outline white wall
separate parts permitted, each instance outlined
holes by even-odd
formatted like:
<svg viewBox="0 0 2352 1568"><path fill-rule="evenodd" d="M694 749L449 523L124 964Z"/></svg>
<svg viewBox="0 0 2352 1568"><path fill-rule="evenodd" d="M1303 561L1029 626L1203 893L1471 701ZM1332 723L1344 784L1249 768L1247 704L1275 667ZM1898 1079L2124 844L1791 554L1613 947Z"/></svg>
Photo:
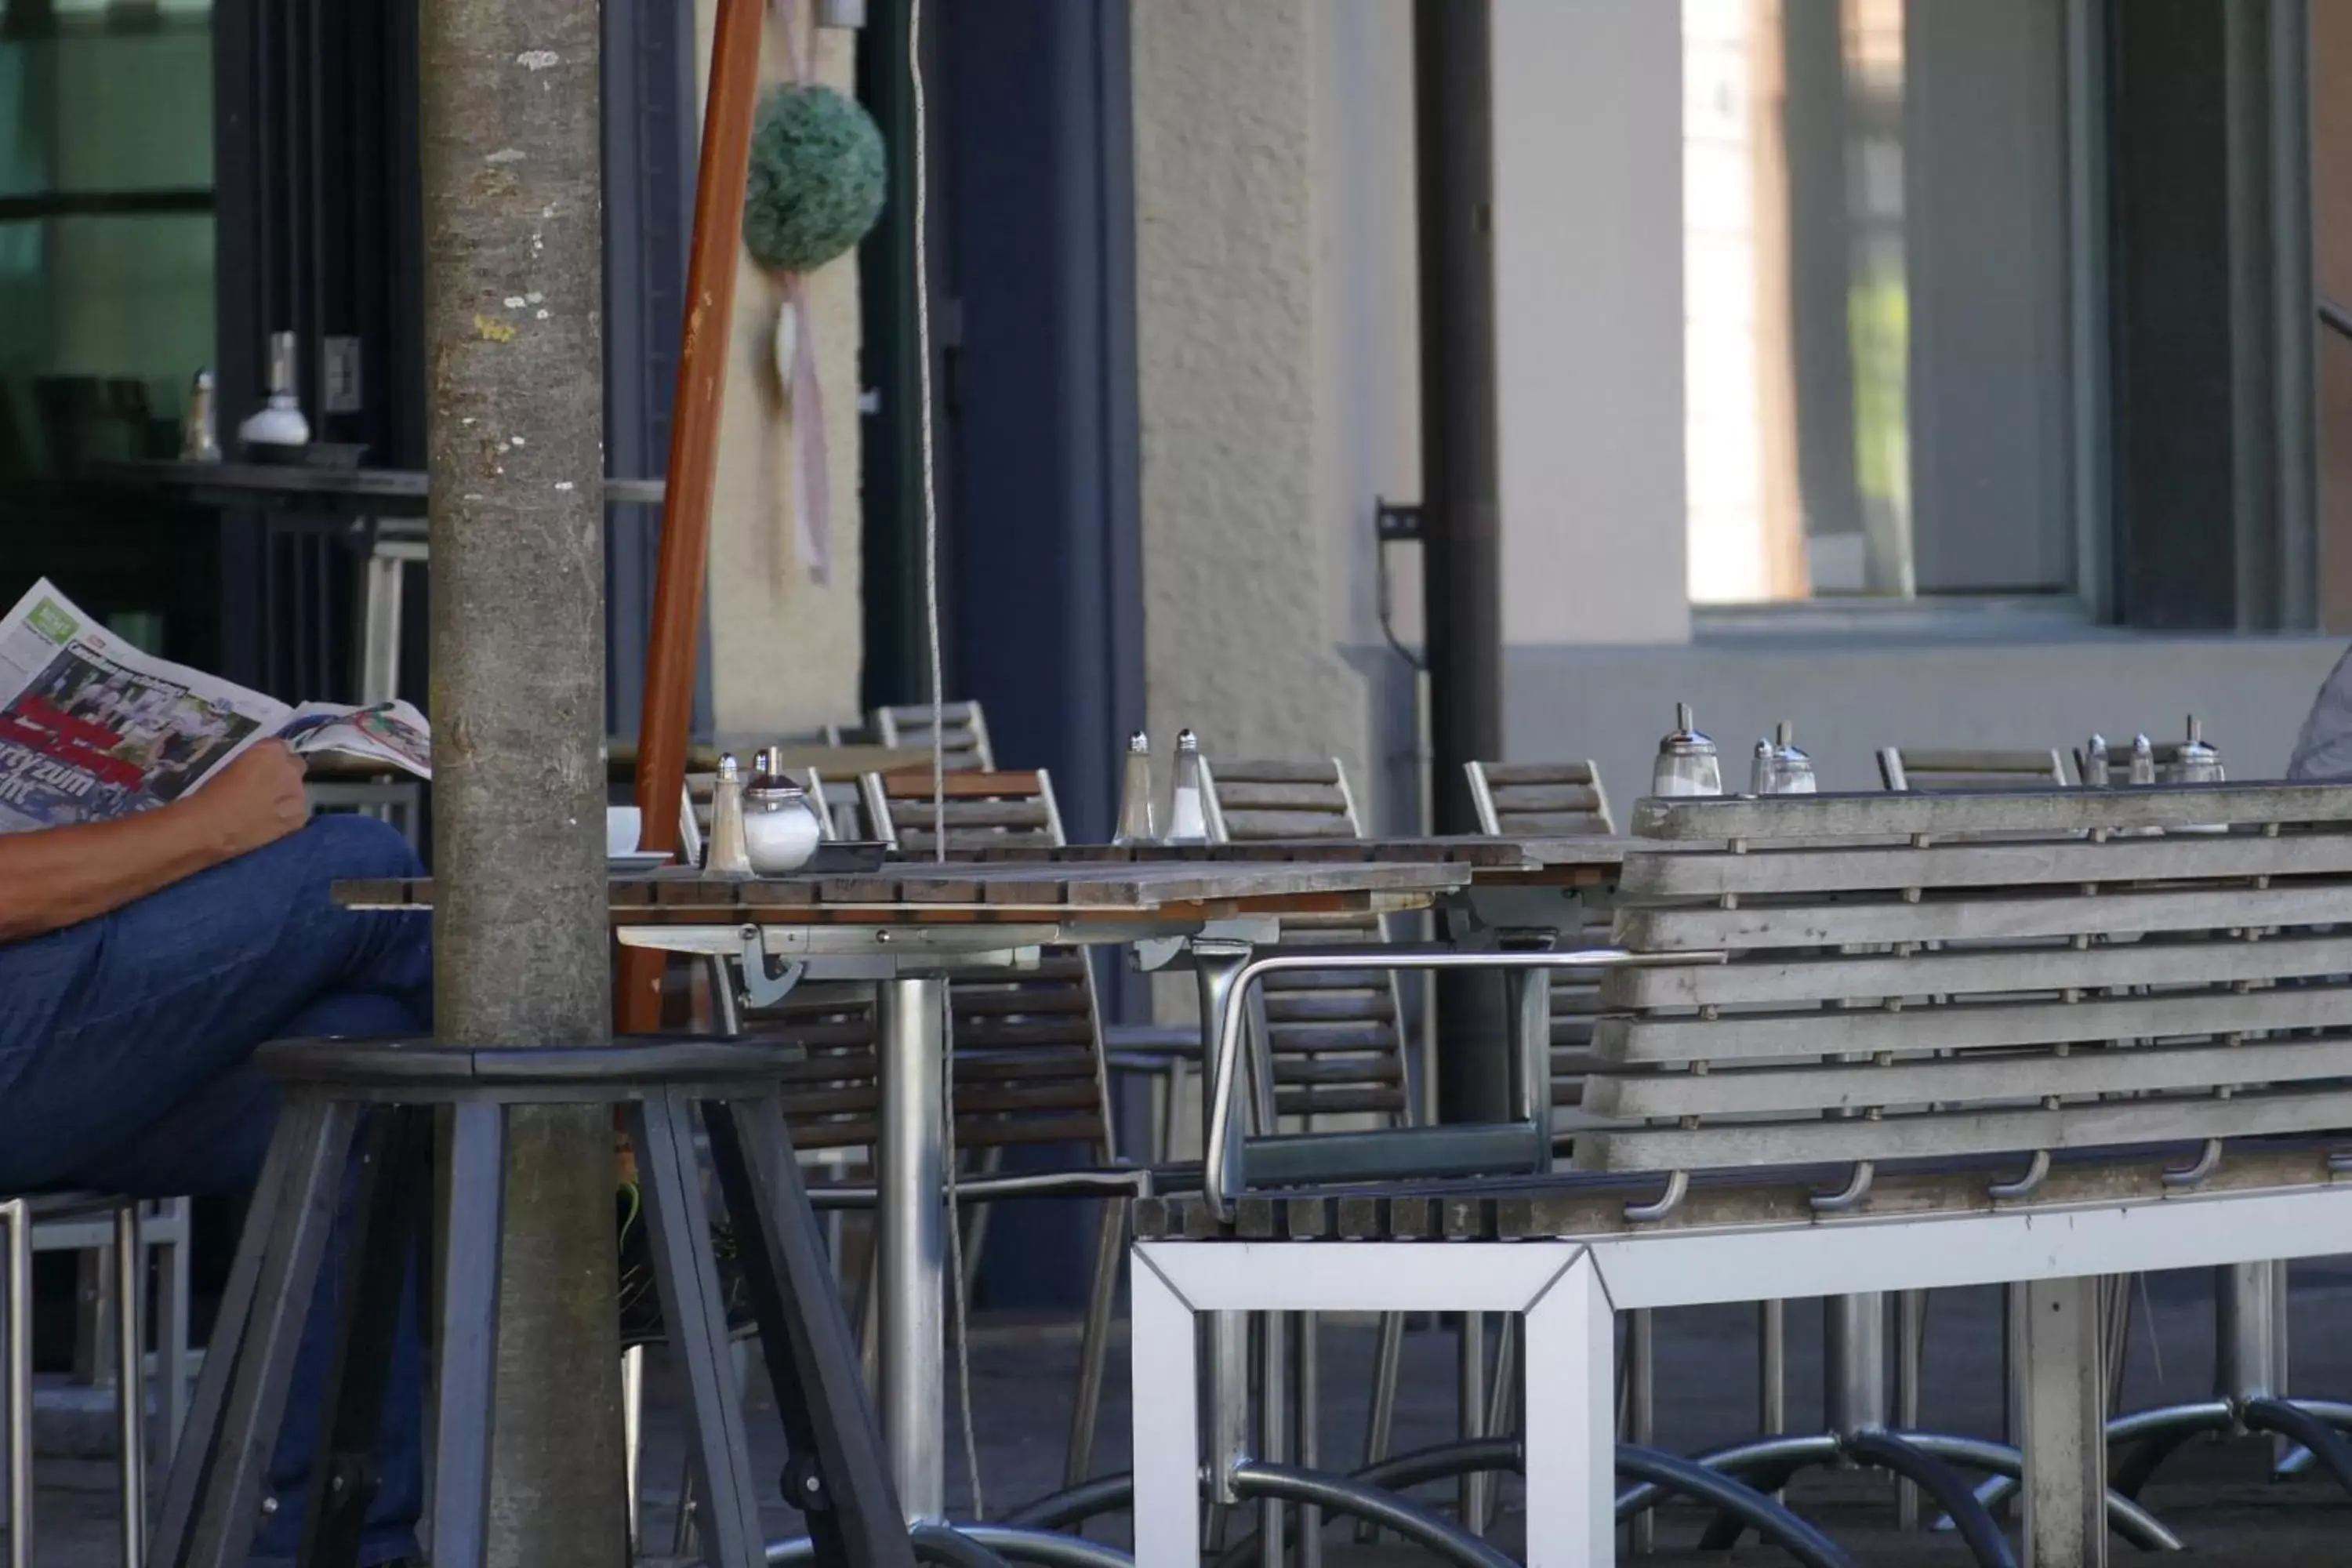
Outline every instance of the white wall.
<svg viewBox="0 0 2352 1568"><path fill-rule="evenodd" d="M1178 727L1195 727L1213 756L1341 757L1380 820L1397 809L1410 744L1410 700L1402 663L1379 646L1371 540L1376 497L1412 498L1418 489L1409 4L1393 0L1150 0L1133 16L1138 304L1147 674L1150 724L1163 748Z"/></svg>
<svg viewBox="0 0 2352 1568"><path fill-rule="evenodd" d="M800 560L793 534L799 493L795 411L774 366L774 333L786 286L740 254L733 315L726 329L728 357L710 539L708 601L715 728L722 736L754 737L800 731L857 714L862 653L858 353L860 332L857 266L853 253L825 266L809 278L826 438L830 528L828 582L819 584ZM845 91L853 79L856 32L818 29L819 79ZM791 80L784 36L772 21L763 37L762 82ZM712 0L698 0L700 80L706 89L715 13Z"/></svg>
<svg viewBox="0 0 2352 1568"><path fill-rule="evenodd" d="M1649 0L1501 0L1495 5L1496 207L1506 638L1512 644L1676 642L1688 632L1684 455L1683 116L1680 5Z"/></svg>

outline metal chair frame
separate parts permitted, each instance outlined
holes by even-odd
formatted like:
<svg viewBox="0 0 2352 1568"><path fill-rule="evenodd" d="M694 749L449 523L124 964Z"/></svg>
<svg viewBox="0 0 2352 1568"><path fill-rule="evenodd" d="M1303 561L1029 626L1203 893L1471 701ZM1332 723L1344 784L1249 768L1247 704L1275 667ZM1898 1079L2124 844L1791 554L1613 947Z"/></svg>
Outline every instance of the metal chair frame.
<svg viewBox="0 0 2352 1568"><path fill-rule="evenodd" d="M142 1202L111 1194L54 1194L0 1199L0 1247L5 1247L5 1342L0 1344L0 1398L5 1405L8 1568L30 1568L36 1531L34 1470L35 1392L32 1354L32 1264L37 1252L71 1250L107 1258L94 1319L111 1328L111 1362L106 1372L115 1384L119 1470L119 1538L126 1568L142 1568L146 1542L150 1379L145 1347L150 1257L163 1252L159 1287L157 1375L164 1387L160 1414L166 1456L187 1414L188 1200Z"/></svg>

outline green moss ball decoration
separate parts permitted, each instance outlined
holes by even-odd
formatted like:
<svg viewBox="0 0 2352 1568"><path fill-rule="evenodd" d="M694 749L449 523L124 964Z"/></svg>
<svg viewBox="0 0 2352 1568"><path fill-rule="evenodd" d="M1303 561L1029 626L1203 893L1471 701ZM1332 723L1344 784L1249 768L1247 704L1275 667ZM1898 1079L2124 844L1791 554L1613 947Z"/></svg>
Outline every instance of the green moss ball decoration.
<svg viewBox="0 0 2352 1568"><path fill-rule="evenodd" d="M886 194L886 158L882 133L863 106L831 88L814 84L777 86L762 96L752 136L744 228L751 256L766 268L791 272L811 272L856 246L880 216Z"/></svg>

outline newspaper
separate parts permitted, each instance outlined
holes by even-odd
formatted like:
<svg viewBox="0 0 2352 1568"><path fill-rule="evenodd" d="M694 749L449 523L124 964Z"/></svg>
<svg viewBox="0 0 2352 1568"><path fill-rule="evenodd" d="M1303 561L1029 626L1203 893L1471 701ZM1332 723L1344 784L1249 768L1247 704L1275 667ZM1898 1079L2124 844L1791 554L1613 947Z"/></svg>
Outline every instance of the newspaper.
<svg viewBox="0 0 2352 1568"><path fill-rule="evenodd" d="M212 676L147 655L95 622L46 580L36 584L0 623L0 834L104 820L167 805L201 786L248 748L269 738L282 739L298 753L338 752L431 778L429 727L415 707L397 701L364 708L312 703L295 708Z"/></svg>

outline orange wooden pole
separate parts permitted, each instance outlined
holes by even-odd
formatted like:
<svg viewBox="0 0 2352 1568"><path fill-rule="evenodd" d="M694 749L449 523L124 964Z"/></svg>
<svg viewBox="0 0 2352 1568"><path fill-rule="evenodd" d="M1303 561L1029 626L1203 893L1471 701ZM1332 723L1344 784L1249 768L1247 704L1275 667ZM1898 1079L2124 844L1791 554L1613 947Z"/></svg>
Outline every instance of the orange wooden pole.
<svg viewBox="0 0 2352 1568"><path fill-rule="evenodd" d="M636 779L646 849L674 852L680 845L679 819L691 721L694 679L705 596L710 519L730 325L741 242L749 154L760 83L761 33L766 0L718 0L689 265L687 310L676 390L653 619L646 672ZM661 1026L662 954L625 948L617 1013L623 1030L644 1033Z"/></svg>

